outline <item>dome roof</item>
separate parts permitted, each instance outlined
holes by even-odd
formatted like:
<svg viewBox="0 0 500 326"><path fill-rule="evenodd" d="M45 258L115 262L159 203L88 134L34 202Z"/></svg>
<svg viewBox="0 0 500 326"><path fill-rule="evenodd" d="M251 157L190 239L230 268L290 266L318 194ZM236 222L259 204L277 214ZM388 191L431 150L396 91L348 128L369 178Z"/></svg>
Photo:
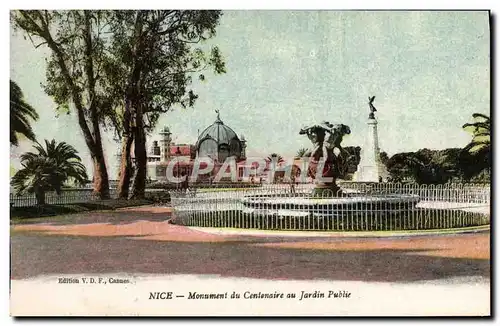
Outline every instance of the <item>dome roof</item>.
<svg viewBox="0 0 500 326"><path fill-rule="evenodd" d="M214 140L219 144L229 144L232 139L238 138L235 132L229 127L225 125L221 122L220 123L216 122L205 129L200 135L198 139L198 143L207 138L210 138Z"/></svg>
<svg viewBox="0 0 500 326"><path fill-rule="evenodd" d="M224 124L220 118L219 112L217 111L217 118L215 122L200 133L196 145L198 154L202 156L209 156L223 161L227 156L235 156L239 158L241 155L241 142L236 133L228 126Z"/></svg>
<svg viewBox="0 0 500 326"><path fill-rule="evenodd" d="M217 119L213 124L209 126L199 135L197 143L199 145L202 141L207 139L211 139L218 143L219 145L224 144L230 145L231 141L235 139L239 141L237 134L228 126L223 123L218 112Z"/></svg>

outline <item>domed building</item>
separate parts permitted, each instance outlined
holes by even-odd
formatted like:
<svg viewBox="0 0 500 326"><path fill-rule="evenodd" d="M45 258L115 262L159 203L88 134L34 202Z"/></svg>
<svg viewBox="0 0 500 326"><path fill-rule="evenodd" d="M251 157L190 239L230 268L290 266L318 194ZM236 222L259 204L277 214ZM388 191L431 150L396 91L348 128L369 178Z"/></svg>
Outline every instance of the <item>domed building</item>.
<svg viewBox="0 0 500 326"><path fill-rule="evenodd" d="M147 174L149 179L154 180L166 180L166 172L169 162L173 159L182 159L176 165L174 171L174 175L183 175L191 173L194 163L195 157L209 157L214 161L215 165L213 173L216 173L220 167L228 157L234 157L237 162L245 160L246 156L246 141L243 135L239 138L234 130L223 123L217 110L216 109L217 117L214 123L207 127L201 132L195 145L187 144L177 144L172 141L172 133L168 127L163 127L159 133L159 140L153 140L152 145L148 153ZM117 162L119 167L119 155L117 155Z"/></svg>
<svg viewBox="0 0 500 326"><path fill-rule="evenodd" d="M229 157L233 157L237 160L245 159L246 141L242 135L241 140L234 131L229 126L225 125L221 119L218 110L216 110L217 118L214 123L206 128L199 136L196 145L197 157L209 157L216 162L222 163Z"/></svg>

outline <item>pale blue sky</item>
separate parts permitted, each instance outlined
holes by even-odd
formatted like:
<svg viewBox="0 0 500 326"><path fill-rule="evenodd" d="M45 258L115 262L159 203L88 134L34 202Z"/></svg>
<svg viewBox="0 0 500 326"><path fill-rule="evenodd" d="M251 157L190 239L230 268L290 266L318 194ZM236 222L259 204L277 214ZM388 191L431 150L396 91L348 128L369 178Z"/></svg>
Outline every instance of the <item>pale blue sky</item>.
<svg viewBox="0 0 500 326"><path fill-rule="evenodd" d="M219 46L226 60L227 73L218 77L208 73L206 82L196 82L194 87L200 96L194 108L174 110L161 118L157 129L164 125L170 126L175 140L184 143L195 143L198 133L215 120L214 109L219 109L223 121L248 140L248 155L263 156L275 151L286 157L291 156L300 148L309 146L308 139L297 134L301 126L325 120L350 125L352 134L344 139L344 145L362 145L366 133L367 97L375 94L378 113L380 147L390 155L403 151L412 151L422 148L441 149L449 147L463 147L471 137L461 129L462 124L471 120L471 113L478 112L490 114L490 48L488 12L405 12L303 11L225 11L217 35L210 43ZM34 49L30 41L11 32L11 76L22 88L28 101L37 109L42 118L33 126L39 139L65 140L79 150L90 169L90 159L74 114L55 118L55 105L39 85L45 81L45 63L46 49ZM116 173L113 155L118 146L109 136L105 144L111 176ZM31 144L27 141L13 151L14 156L31 148Z"/></svg>

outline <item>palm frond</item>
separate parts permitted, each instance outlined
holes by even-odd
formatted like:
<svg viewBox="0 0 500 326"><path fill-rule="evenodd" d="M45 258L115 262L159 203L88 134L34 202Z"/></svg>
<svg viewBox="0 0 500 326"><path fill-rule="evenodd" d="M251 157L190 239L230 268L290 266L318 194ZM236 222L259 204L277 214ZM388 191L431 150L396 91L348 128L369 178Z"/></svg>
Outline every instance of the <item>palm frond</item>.
<svg viewBox="0 0 500 326"><path fill-rule="evenodd" d="M475 113L472 115L474 119L480 119L484 121L477 121L473 123L467 123L463 125L464 129L472 133L472 141L463 148L463 152L467 153L479 164L484 164L478 162L486 162L487 165L489 165L491 160L490 156L491 150L491 129L490 118L483 114L479 113Z"/></svg>
<svg viewBox="0 0 500 326"><path fill-rule="evenodd" d="M25 101L21 89L16 83L11 80L10 83L10 141L13 146L18 146L19 142L18 134L24 135L28 139L32 141L37 140L29 122L38 120L39 116L35 109L27 103Z"/></svg>
<svg viewBox="0 0 500 326"><path fill-rule="evenodd" d="M39 190L46 191L53 190L59 193L64 183L70 179L74 180L81 183L88 179L85 166L81 163L81 159L78 154L75 148L64 142L58 143L54 140L51 141L45 140L45 147L38 143L33 146L37 152L27 152L22 154L20 158L22 167L11 179L11 183L17 193L32 192Z"/></svg>
<svg viewBox="0 0 500 326"><path fill-rule="evenodd" d="M485 120L489 123L490 121L490 117L487 116L483 114L479 113L473 113L472 115L474 119L481 118Z"/></svg>

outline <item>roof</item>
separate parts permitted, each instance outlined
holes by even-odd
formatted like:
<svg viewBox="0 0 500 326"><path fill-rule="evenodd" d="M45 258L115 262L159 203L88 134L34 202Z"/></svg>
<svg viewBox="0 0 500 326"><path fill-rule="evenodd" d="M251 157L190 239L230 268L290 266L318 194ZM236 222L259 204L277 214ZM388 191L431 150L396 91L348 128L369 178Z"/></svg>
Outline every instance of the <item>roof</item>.
<svg viewBox="0 0 500 326"><path fill-rule="evenodd" d="M195 161L194 160L186 161L181 161L183 160L176 162L173 165L174 170L177 166L182 167L183 167L187 166L192 167L195 165ZM163 166L167 167L170 163L170 161L164 162L166 161L162 161L160 162L156 162L156 166ZM199 163L199 168L201 169L205 169L209 166L208 165L207 163L202 161L202 162Z"/></svg>
<svg viewBox="0 0 500 326"><path fill-rule="evenodd" d="M171 145L170 148L170 155L175 156L190 156L191 154L191 146L189 145Z"/></svg>
<svg viewBox="0 0 500 326"><path fill-rule="evenodd" d="M236 133L229 126L225 125L218 114L215 122L200 133L197 143L197 148L203 140L207 139L211 139L215 141L218 145L225 144L230 145L231 140L235 139L239 142L240 141Z"/></svg>

